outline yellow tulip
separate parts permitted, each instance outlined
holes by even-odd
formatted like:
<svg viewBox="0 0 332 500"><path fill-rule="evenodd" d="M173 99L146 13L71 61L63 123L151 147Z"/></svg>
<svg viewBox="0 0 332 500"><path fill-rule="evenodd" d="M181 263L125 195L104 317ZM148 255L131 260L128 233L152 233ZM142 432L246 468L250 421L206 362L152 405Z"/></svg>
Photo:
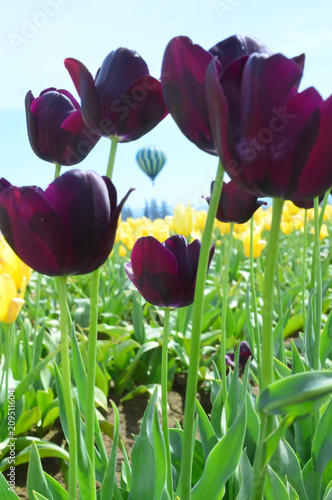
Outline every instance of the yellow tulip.
<svg viewBox="0 0 332 500"><path fill-rule="evenodd" d="M261 234L258 232L254 232L253 241L253 258L257 258L260 256L262 251L265 247L267 243L266 241L261 239ZM244 236L243 241L243 247L245 256L249 258L250 256L250 231L247 231Z"/></svg>
<svg viewBox="0 0 332 500"><path fill-rule="evenodd" d="M328 237L328 229L326 224L322 224L320 232L320 240L321 240Z"/></svg>
<svg viewBox="0 0 332 500"><path fill-rule="evenodd" d="M191 206L188 204L186 208L183 204L179 204L174 207L173 212L173 218L176 232L183 235L187 237L191 234L193 227L193 212Z"/></svg>
<svg viewBox="0 0 332 500"><path fill-rule="evenodd" d="M127 250L125 246L124 245L120 245L118 250L119 254L121 257L125 257L127 253Z"/></svg>
<svg viewBox="0 0 332 500"><path fill-rule="evenodd" d="M25 290L25 285L23 282L20 293L18 294L15 283L14 279L10 276L6 274L0 274L0 321L8 324L15 321L19 313L24 302L23 298Z"/></svg>
<svg viewBox="0 0 332 500"><path fill-rule="evenodd" d="M17 290L19 290L26 286L28 282L32 272L30 268L24 263L18 257L13 251L2 236L0 236L0 274L6 274L12 277L14 281Z"/></svg>

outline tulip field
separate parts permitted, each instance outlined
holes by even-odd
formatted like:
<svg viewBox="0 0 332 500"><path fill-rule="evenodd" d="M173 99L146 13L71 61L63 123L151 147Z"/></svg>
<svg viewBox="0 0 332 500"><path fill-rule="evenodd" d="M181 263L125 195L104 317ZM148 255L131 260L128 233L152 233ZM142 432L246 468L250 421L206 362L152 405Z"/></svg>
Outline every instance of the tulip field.
<svg viewBox="0 0 332 500"><path fill-rule="evenodd" d="M13 185L10 179L0 178L0 498L4 500L250 500L332 500L332 267L331 256L332 206L328 203L332 187L332 98L324 100L314 87L298 92L306 56L285 57L252 36L234 35L206 50L183 35L172 39L164 51L160 81L150 75L147 64L137 52L121 47L108 54L94 78L84 63L69 57L64 62L81 102L64 89L47 88L37 97L29 90L24 101L30 146L39 159L55 165L54 178L46 188ZM112 179L118 148L147 134L169 114L192 145L216 157L216 173L209 193L202 193L205 210L178 203L165 218L121 218L122 208L130 206L131 187L120 201ZM100 140L107 140L111 147L104 175L77 167ZM156 146L137 152L141 167L153 180L165 163L165 153ZM181 387L184 404L175 420L170 390ZM123 404L131 401L136 432L124 426ZM51 473L50 461L56 461L57 475ZM141 413L142 397L147 404Z"/></svg>
<svg viewBox="0 0 332 500"><path fill-rule="evenodd" d="M55 279L35 273L18 259L3 239L1 245L2 315L2 349L3 361L2 394L14 387L15 395L15 460L16 474L27 474L29 498L67 498L67 493L46 474L46 482L42 481L38 457L56 457L65 472L69 449L43 439L59 419L65 430L65 417L61 392L61 361L59 345L59 312ZM177 205L172 216L152 221L146 218L130 219L119 222L116 240L112 253L101 269L98 323L97 362L95 397L96 413L101 431L96 432L96 480L102 483L103 467L103 437L125 443L124 430L109 423L111 414L117 410L110 405L111 396L128 401L145 394L158 402L161 377L160 369L163 340L164 310L144 301L125 275L125 267L136 240L149 234L162 241L177 233L180 227L189 242L202 236L208 211ZM275 373L278 381L299 370L301 374L309 370L309 355L304 347L303 314L308 314L308 306L314 235L313 210L300 209L286 201L282 213L279 261L280 274L276 283L277 307L280 319L275 325ZM257 360L253 356L255 342L251 325L254 313L248 299L250 290L250 223L234 225L232 251L229 268L229 287L226 314L226 348L227 380L237 384L237 393L229 393L228 398L238 398L247 361L251 361L245 373L248 378L247 412L251 415L244 440L242 457L238 465L240 476L233 484L234 492L243 496L246 484L241 477L253 458L258 425L254 410L258 384ZM193 478L195 482L202 476L209 440L216 443L223 437L221 386L219 371L222 309L221 291L231 224L215 221L213 235L216 248L207 279L202 321L201 347L198 374L198 388L210 394L212 413L207 416L202 407L197 406L200 437L195 444ZM285 441L274 449L268 483L275 481L280 491L301 492L289 498L311 498L313 469L304 469L305 461L311 453L310 446L295 454L311 423L312 403L300 403L297 411L308 415L287 425L294 449ZM74 400L83 404L85 369L87 363L91 281L87 275L68 278L68 304L73 324L71 336L71 356ZM167 357L168 390L179 375L186 377L190 355L192 306L171 310ZM260 325L262 303L259 298L263 292L263 271L265 264L265 247L271 225L272 207L263 207L255 212L253 219L253 276L258 296L256 314ZM323 306L324 323L329 324L331 267L329 245L329 232L332 216L332 205L326 205L320 233L320 250L322 258L324 295ZM122 460L119 494L126 499L131 491L129 473L135 481L135 468L147 459L136 443L136 459L134 453L130 466L130 449ZM3 400L1 420L2 457L0 465L4 477L10 478L10 435L7 418L8 407ZM170 429L174 478L179 479L179 429ZM332 463L326 448L322 459L327 463L322 478L324 489L328 489L331 476ZM324 355L327 370L332 361L328 347L332 342L331 335L325 326ZM79 491L91 491L88 475L78 475ZM293 472L289 476L278 456L285 453ZM41 493L35 497L31 494L33 481L38 482ZM238 345L249 347L237 359L234 354ZM149 439L142 429L139 440ZM21 464L30 462L28 474ZM303 243L306 236L307 251L303 255ZM309 280L303 288L302 276ZM15 291L11 296L10 282ZM326 400L322 408L329 408ZM266 498L280 498L271 494ZM136 477L138 491L141 485ZM150 465L159 458L154 456ZM119 471L120 458L116 462ZM152 411L150 403L147 413Z"/></svg>

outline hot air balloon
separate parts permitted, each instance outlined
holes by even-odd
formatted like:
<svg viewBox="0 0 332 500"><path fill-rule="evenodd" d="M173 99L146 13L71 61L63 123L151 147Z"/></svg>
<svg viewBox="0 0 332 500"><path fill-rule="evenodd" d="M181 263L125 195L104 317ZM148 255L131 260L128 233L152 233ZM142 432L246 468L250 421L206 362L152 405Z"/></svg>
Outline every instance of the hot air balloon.
<svg viewBox="0 0 332 500"><path fill-rule="evenodd" d="M152 184L154 184L154 180L163 167L166 162L167 157L163 149L155 146L148 146L143 148L138 151L136 156L136 160L139 166L144 173L149 176L152 181Z"/></svg>

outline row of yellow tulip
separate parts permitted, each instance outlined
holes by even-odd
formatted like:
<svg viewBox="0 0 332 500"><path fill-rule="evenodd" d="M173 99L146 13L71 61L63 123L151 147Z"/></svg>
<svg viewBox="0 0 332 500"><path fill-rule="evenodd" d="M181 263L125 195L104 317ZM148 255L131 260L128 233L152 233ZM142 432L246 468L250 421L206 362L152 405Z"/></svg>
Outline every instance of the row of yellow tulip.
<svg viewBox="0 0 332 500"><path fill-rule="evenodd" d="M197 210L188 205L179 204L174 208L173 216L167 216L163 219L156 219L153 221L145 217L137 218L129 218L119 223L117 234L117 242L119 242L119 252L121 256L125 256L132 248L137 239L143 236L151 235L160 241L165 241L171 234L181 234L188 237L201 239L202 232L205 225L207 214L207 210ZM254 258L258 258L266 245L266 241L262 235L264 230L269 230L271 225L272 211L272 206L265 208L261 208L256 211L254 215ZM290 201L286 201L284 204L281 228L284 234L289 234L295 230L303 232L305 215L305 210L297 207ZM250 222L243 224L234 224L234 237L242 241L245 255L249 258L250 246ZM219 230L220 234L225 234L229 233L230 227L229 223L220 222L215 220L215 229ZM332 217L332 205L327 205L324 215L324 221L329 221ZM321 229L321 239L328 237L328 228L324 222ZM314 214L314 210L310 208L307 212L307 220L313 220Z"/></svg>

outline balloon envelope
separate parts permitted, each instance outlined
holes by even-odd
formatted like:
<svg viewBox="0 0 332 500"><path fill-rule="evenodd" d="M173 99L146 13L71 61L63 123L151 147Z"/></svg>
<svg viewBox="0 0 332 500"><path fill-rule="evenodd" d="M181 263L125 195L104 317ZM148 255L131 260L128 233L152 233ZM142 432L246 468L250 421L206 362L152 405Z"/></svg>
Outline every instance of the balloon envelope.
<svg viewBox="0 0 332 500"><path fill-rule="evenodd" d="M142 171L148 175L153 183L155 178L161 170L166 162L167 157L163 149L155 146L149 146L141 149L137 152L136 159L137 162Z"/></svg>

